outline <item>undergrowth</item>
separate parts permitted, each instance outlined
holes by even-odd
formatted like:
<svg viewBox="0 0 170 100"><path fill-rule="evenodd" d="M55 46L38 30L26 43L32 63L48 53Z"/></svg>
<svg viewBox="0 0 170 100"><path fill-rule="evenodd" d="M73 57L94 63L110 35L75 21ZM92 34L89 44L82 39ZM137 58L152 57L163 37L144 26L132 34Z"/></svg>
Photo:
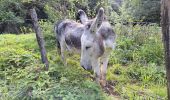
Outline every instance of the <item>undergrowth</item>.
<svg viewBox="0 0 170 100"><path fill-rule="evenodd" d="M0 35L0 77L0 99L5 100L28 100L26 99L35 100L101 100L105 100L109 99L114 100L114 96L109 96L102 90L100 86L95 83L90 77L91 73L82 69L80 66L79 61L80 55L74 55L68 56L67 60L68 66L64 66L60 59L59 55L57 54L55 40L55 35L53 31L52 24L53 23L40 21L46 44L50 66L48 71L43 70L44 65L41 63L39 50L35 38L35 34L17 35ZM107 73L107 81L112 84L113 90L111 90L115 92L119 95L120 99L135 100L165 100L167 96L166 91L166 85L165 72L163 58L163 48L162 44L160 31L159 26L155 25L134 25L136 26L130 25L128 26L116 24L114 28L117 35L118 35L117 42L117 46L110 56L110 58Z"/></svg>
<svg viewBox="0 0 170 100"><path fill-rule="evenodd" d="M1 35L0 38L1 42L0 43L1 48L0 49L0 99L5 100L62 100L60 99L67 100L104 100L110 98L102 90L99 85L92 81L90 77L90 72L85 71L81 68L76 60L68 60L68 66L63 66L61 61L54 46L49 49L49 46L47 46L48 50L48 55L50 66L48 71L43 70L44 66L40 60L39 50L37 46L35 36L34 34L20 35L12 35L8 34L6 35Z"/></svg>
<svg viewBox="0 0 170 100"><path fill-rule="evenodd" d="M115 89L120 95L122 99L149 100L165 100L167 99L166 88L166 78L164 66L164 59L162 38L159 26L155 24L151 24L153 25L128 25L130 26L121 25L121 27L118 25L115 26L116 32L118 35L117 43L117 47L112 53L110 57L109 67L107 75L107 79L116 83Z"/></svg>

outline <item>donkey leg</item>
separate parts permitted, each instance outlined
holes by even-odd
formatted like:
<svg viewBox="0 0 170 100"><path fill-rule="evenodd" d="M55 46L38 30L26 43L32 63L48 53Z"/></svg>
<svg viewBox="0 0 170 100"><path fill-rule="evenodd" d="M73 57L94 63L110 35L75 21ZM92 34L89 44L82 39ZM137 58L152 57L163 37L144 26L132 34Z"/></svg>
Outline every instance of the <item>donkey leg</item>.
<svg viewBox="0 0 170 100"><path fill-rule="evenodd" d="M66 46L64 42L60 42L61 46L60 44L61 52L61 59L65 66L67 65L66 58L65 59L66 55Z"/></svg>
<svg viewBox="0 0 170 100"><path fill-rule="evenodd" d="M101 72L100 83L102 86L106 86L106 75L108 62L109 58L107 54L106 56L104 56L101 60L101 68L100 66L101 70L100 69Z"/></svg>
<svg viewBox="0 0 170 100"><path fill-rule="evenodd" d="M94 70L95 77L95 81L98 83L100 83L100 70L99 61L94 62L96 61L92 62L92 66L94 66L93 70Z"/></svg>

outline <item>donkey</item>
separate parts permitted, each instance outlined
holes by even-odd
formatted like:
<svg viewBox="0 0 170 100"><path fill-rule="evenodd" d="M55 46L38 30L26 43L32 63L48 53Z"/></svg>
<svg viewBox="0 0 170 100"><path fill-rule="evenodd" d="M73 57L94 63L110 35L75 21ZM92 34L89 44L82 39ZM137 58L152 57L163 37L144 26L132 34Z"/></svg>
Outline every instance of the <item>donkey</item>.
<svg viewBox="0 0 170 100"><path fill-rule="evenodd" d="M115 42L116 38L116 35L111 26L105 17L104 10L103 8L100 8L95 18L90 20L87 17L87 16L83 10L79 10L78 12L80 19L81 23L71 20L66 19L68 20L59 21L59 22L55 24L55 28L56 36L59 52L61 55L62 60L65 62L65 50L74 51L81 53L80 63L82 67L86 70L91 70L93 69L95 76L96 82L98 83L102 83L100 84L106 86L106 76L107 66L109 58L110 52L111 54L112 49L114 49L116 44Z"/></svg>

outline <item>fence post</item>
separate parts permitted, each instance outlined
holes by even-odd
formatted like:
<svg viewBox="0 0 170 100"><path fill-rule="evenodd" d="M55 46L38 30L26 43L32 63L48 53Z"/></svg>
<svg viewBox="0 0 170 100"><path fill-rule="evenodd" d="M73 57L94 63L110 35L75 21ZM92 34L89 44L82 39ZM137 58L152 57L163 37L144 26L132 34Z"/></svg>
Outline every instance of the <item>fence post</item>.
<svg viewBox="0 0 170 100"><path fill-rule="evenodd" d="M42 61L45 65L45 69L48 70L49 64L47 57L45 46L45 44L41 30L41 29L38 23L37 12L36 14L35 8L31 8L33 9L30 9L30 12L33 24L36 35L36 38L40 49L41 55L41 59Z"/></svg>
<svg viewBox="0 0 170 100"><path fill-rule="evenodd" d="M162 0L161 3L161 23L162 29L163 39L165 51L165 63L166 69L167 85L167 90L168 100L170 100L170 0Z"/></svg>

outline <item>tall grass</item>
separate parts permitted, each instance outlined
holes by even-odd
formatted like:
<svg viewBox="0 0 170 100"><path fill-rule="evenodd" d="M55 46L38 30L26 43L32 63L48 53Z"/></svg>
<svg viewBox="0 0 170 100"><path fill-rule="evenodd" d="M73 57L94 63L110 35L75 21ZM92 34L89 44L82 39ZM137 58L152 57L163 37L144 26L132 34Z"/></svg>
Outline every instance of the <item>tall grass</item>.
<svg viewBox="0 0 170 100"><path fill-rule="evenodd" d="M109 63L110 67L108 71L107 79L109 80L117 83L115 87L115 91L119 92L122 98L131 99L135 99L139 100L144 99L165 99L167 95L165 87L166 87L166 82L164 64L164 60L162 37L161 35L160 28L157 24L145 25L123 25L117 24L119 25L115 25L115 29L117 34L118 34L117 44L117 48L112 52Z"/></svg>

